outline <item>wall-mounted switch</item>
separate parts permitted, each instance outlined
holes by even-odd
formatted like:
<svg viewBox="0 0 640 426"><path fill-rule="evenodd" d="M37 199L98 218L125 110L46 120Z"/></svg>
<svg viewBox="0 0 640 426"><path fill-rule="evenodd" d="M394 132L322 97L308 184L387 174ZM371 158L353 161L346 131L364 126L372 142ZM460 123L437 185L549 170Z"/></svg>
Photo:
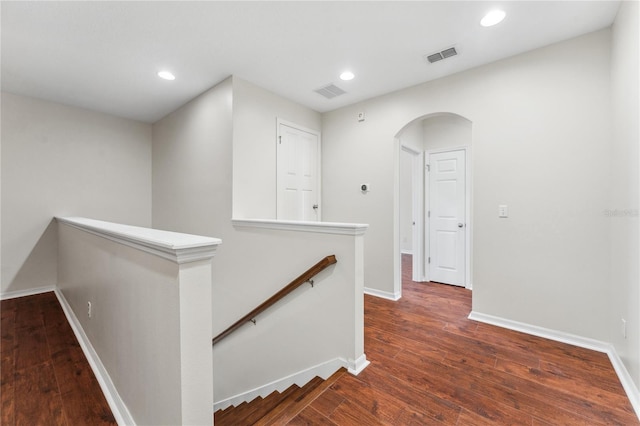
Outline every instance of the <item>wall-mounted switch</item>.
<svg viewBox="0 0 640 426"><path fill-rule="evenodd" d="M363 193L365 192L369 192L371 190L370 185L371 184L365 183L363 184L361 184L360 189Z"/></svg>
<svg viewBox="0 0 640 426"><path fill-rule="evenodd" d="M89 300L87 303L87 308L88 318L91 318L92 316L92 304Z"/></svg>
<svg viewBox="0 0 640 426"><path fill-rule="evenodd" d="M360 112L357 114L357 118L358 122L363 122L365 119L365 114L364 112Z"/></svg>
<svg viewBox="0 0 640 426"><path fill-rule="evenodd" d="M499 205L499 218L508 218L508 206L506 205Z"/></svg>

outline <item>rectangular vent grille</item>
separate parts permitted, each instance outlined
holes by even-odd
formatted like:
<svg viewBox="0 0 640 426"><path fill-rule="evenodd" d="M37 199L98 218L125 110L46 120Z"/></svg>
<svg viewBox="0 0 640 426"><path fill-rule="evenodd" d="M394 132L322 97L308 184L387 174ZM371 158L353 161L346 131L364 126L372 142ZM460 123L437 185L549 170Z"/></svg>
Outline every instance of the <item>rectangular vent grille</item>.
<svg viewBox="0 0 640 426"><path fill-rule="evenodd" d="M433 63L453 56L457 55L457 52L454 46L443 50L440 52L435 53L430 55L425 55L426 60L430 63Z"/></svg>
<svg viewBox="0 0 640 426"><path fill-rule="evenodd" d="M447 57L455 56L457 53L456 49L453 47L451 48L449 48L442 51L441 53L444 58L449 58Z"/></svg>
<svg viewBox="0 0 640 426"><path fill-rule="evenodd" d="M439 61L443 59L443 56L440 54L442 53L437 53L427 56L428 61L431 63L433 63Z"/></svg>
<svg viewBox="0 0 640 426"><path fill-rule="evenodd" d="M333 84L330 84L326 86L316 90L314 91L328 99L331 99L346 93L345 91L338 87Z"/></svg>

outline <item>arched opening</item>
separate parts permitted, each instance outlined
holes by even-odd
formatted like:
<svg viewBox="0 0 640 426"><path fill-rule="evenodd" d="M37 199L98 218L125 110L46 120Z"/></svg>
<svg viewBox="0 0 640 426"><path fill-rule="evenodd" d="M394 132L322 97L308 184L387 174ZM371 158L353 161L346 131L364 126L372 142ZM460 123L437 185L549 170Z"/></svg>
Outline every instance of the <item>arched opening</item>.
<svg viewBox="0 0 640 426"><path fill-rule="evenodd" d="M396 144L394 214L394 295L401 298L403 269L411 269L411 280L421 282L432 281L472 288L472 263L472 176L471 172L472 122L463 116L447 112L440 112L419 117L405 125L395 136Z"/></svg>

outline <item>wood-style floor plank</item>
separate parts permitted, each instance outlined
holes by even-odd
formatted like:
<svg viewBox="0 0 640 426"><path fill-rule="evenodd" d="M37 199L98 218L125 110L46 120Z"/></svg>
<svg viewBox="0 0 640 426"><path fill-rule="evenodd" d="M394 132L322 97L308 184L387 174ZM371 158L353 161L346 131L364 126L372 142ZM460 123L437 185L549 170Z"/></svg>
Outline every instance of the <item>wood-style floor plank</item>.
<svg viewBox="0 0 640 426"><path fill-rule="evenodd" d="M310 405L312 407L317 411L327 417L330 417L334 410L346 399L330 388L327 390L313 401Z"/></svg>
<svg viewBox="0 0 640 426"><path fill-rule="evenodd" d="M46 338L46 331L42 325L38 327L32 326L16 328L15 357L16 370L20 370L43 364L49 360L49 353Z"/></svg>
<svg viewBox="0 0 640 426"><path fill-rule="evenodd" d="M6 355L3 354L1 359L0 370L0 425L11 425L15 424L15 366L12 354Z"/></svg>
<svg viewBox="0 0 640 426"><path fill-rule="evenodd" d="M338 425L366 425L371 426L380 425L384 425L385 423L365 409L349 399L346 399L337 407L329 417L331 421Z"/></svg>
<svg viewBox="0 0 640 426"><path fill-rule="evenodd" d="M459 406L435 395L429 389L415 386L408 382L387 373L384 368L366 368L357 378L364 382L369 386L374 387L403 401L409 409L405 409L404 417L426 418L435 420L442 423L455 424L457 418L460 410Z"/></svg>
<svg viewBox="0 0 640 426"><path fill-rule="evenodd" d="M15 372L15 420L17 425L68 425L67 421L62 408L62 402L55 375L50 362L46 361L42 364L28 367Z"/></svg>
<svg viewBox="0 0 640 426"><path fill-rule="evenodd" d="M326 417L321 414L316 410L310 406L308 406L292 420L287 424L293 426L339 426L333 422Z"/></svg>
<svg viewBox="0 0 640 426"><path fill-rule="evenodd" d="M382 390L373 388L368 384L352 376L348 376L331 386L333 390L345 398L350 400L358 404L362 408L383 422L391 422L400 417L406 405L403 401Z"/></svg>
<svg viewBox="0 0 640 426"><path fill-rule="evenodd" d="M2 346L1 385L0 393L2 406L1 425L116 425L114 417L54 293L50 292L37 295L2 301L0 307L2 321L0 330Z"/></svg>

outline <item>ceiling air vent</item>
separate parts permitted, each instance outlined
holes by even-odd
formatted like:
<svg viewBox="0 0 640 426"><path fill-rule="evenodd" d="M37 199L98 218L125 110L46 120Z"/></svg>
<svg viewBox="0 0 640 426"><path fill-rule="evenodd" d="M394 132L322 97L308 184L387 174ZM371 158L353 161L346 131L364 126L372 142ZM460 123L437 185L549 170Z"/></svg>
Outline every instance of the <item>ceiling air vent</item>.
<svg viewBox="0 0 640 426"><path fill-rule="evenodd" d="M427 59L429 63L433 63L439 61L443 59L443 56L440 54L442 53L437 53L427 56Z"/></svg>
<svg viewBox="0 0 640 426"><path fill-rule="evenodd" d="M441 53L443 57L444 58L449 58L449 57L457 55L457 52L455 48L453 47L446 49L439 53Z"/></svg>
<svg viewBox="0 0 640 426"><path fill-rule="evenodd" d="M450 48L448 48L436 53L428 55L425 55L426 60L430 63L433 63L453 56L457 55L457 52L454 46Z"/></svg>
<svg viewBox="0 0 640 426"><path fill-rule="evenodd" d="M333 84L328 85L314 91L318 93L328 99L331 99L338 96L346 93L345 91L338 87Z"/></svg>

